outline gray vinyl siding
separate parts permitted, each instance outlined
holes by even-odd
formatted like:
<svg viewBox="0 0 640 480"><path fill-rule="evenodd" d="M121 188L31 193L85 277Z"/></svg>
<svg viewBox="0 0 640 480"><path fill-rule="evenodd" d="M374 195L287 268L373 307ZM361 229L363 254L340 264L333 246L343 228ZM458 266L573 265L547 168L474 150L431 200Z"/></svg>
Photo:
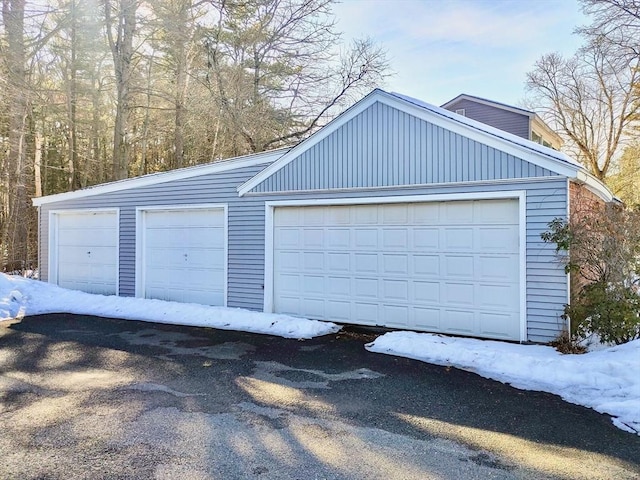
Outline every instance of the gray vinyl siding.
<svg viewBox="0 0 640 480"><path fill-rule="evenodd" d="M555 176L553 172L420 119L382 103L377 102L328 136L302 153L288 164L255 187L252 192L266 192L388 187L404 185L415 185Z"/></svg>
<svg viewBox="0 0 640 480"><path fill-rule="evenodd" d="M261 170L260 166L209 175L76 200L43 205L40 214L40 237L41 279L48 280L48 211L58 209L99 208L120 207L120 296L131 296L135 295L135 207L140 206L193 204L202 203L227 203L229 232L228 247L228 306L258 310L262 310L264 301L265 229L265 200L287 200L317 198L334 198L338 204L341 198L369 196L379 196L383 202L385 196L442 194L447 193L496 192L508 190L525 190L527 219L526 232L526 292L528 341L545 342L554 338L562 328L563 322L560 317L567 299L567 278L562 268L556 261L553 246L544 243L539 236L555 217L565 217L567 209L567 183L565 178L539 179L512 184L474 185L460 185L388 189L364 192L360 191L275 194L237 197L236 187Z"/></svg>
<svg viewBox="0 0 640 480"><path fill-rule="evenodd" d="M136 207L164 205L172 206L198 204L228 204L228 221L229 229L228 252L228 306L261 309L263 305L264 225L264 202L239 197L235 188L266 167L261 165L185 179L92 196L74 200L45 204L40 207L40 278L48 281L49 214L50 210L105 208L120 208L119 250L119 294L123 296L135 296Z"/></svg>
<svg viewBox="0 0 640 480"><path fill-rule="evenodd" d="M521 137L526 139L530 139L530 119L528 115L514 112L495 107L467 99L461 99L456 102L446 107L446 109L454 112L459 109L464 109L466 117L470 118Z"/></svg>

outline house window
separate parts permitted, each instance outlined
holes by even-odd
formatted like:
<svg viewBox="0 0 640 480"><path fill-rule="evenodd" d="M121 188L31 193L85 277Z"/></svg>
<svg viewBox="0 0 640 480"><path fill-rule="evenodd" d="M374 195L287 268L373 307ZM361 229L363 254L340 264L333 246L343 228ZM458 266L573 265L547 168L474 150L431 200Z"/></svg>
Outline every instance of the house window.
<svg viewBox="0 0 640 480"><path fill-rule="evenodd" d="M465 109L463 108L461 109L457 109L456 108L455 113L463 116L466 116L465 111Z"/></svg>
<svg viewBox="0 0 640 480"><path fill-rule="evenodd" d="M531 134L531 140L544 146L550 148L554 148L552 144L546 140L541 137L543 136L538 135L536 132L532 131Z"/></svg>

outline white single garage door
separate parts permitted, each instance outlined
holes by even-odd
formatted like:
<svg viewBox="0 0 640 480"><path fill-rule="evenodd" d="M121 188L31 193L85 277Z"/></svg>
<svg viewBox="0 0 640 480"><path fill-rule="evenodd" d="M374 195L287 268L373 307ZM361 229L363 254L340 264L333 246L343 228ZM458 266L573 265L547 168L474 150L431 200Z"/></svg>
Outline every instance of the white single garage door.
<svg viewBox="0 0 640 480"><path fill-rule="evenodd" d="M116 211L97 211L93 212L64 212L54 213L52 219L53 234L52 239L51 276L50 281L64 288L74 289L96 294L114 295L117 291L118 259L118 216Z"/></svg>
<svg viewBox="0 0 640 480"><path fill-rule="evenodd" d="M273 306L275 312L341 322L515 340L520 340L519 235L519 218L518 199L335 206L275 207L274 214Z"/></svg>
<svg viewBox="0 0 640 480"><path fill-rule="evenodd" d="M202 208L151 210L142 211L142 243L141 248L142 296L149 298L221 306L225 304L226 252L226 216L224 208Z"/></svg>

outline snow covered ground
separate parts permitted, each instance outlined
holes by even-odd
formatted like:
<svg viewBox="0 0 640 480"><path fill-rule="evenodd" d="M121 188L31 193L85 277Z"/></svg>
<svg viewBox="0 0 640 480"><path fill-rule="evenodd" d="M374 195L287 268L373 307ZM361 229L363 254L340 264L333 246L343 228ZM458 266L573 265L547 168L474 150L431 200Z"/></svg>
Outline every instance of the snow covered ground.
<svg viewBox="0 0 640 480"><path fill-rule="evenodd" d="M213 307L201 305L126 297L96 295L62 288L47 283L16 276L9 276L0 273L0 320L22 316L52 313L69 313L182 325L197 326L275 335L287 338L309 338L337 332L340 328L336 324L276 314L268 314L236 308Z"/></svg>
<svg viewBox="0 0 640 480"><path fill-rule="evenodd" d="M567 401L589 407L612 416L614 424L621 429L640 435L640 339L621 346L600 349L583 355L561 355L551 347L513 344L402 331L386 333L366 346L368 351L407 357L431 363L464 369L511 385L520 389L544 391L559 395ZM64 289L45 283L20 277L0 274L0 320L29 315L62 312L156 322L218 328L276 335L288 338L308 338L337 332L340 328L336 324L274 314L267 314L244 310L123 297L94 295Z"/></svg>

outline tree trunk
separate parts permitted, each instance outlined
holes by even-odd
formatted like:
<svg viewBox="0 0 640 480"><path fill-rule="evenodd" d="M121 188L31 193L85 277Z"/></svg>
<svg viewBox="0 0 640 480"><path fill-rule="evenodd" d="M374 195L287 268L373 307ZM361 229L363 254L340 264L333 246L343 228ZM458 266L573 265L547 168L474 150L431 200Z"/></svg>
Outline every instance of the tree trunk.
<svg viewBox="0 0 640 480"><path fill-rule="evenodd" d="M27 78L25 65L26 57L24 29L25 0L4 0L2 12L6 35L8 70L9 111L8 154L7 152L8 207L6 216L2 220L2 228L0 241L7 256L4 263L10 269L23 268L27 262L27 251L28 233L27 218L29 206L27 192L25 136L28 102Z"/></svg>
<svg viewBox="0 0 640 480"><path fill-rule="evenodd" d="M113 173L114 179L127 179L128 173L130 151L129 140L129 129L131 104L131 83L132 73L133 39L135 29L137 0L119 0L119 11L117 17L116 40L113 35L113 19L111 12L110 0L106 0L105 5L105 13L108 39L110 45L114 63L116 82L116 113L114 129L113 158Z"/></svg>

